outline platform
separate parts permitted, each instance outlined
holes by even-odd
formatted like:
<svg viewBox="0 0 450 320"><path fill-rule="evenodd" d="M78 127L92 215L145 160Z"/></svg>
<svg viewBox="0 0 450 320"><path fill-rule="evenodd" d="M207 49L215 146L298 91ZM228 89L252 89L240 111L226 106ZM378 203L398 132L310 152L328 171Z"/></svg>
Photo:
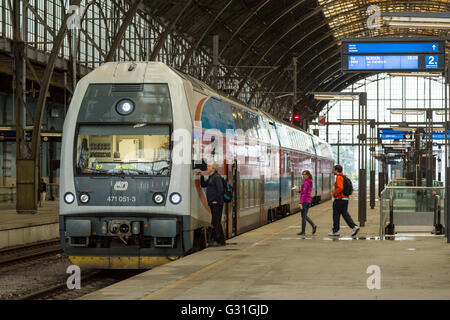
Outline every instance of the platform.
<svg viewBox="0 0 450 320"><path fill-rule="evenodd" d="M309 215L318 225L317 235L311 236L311 227L307 225L307 236L298 236L300 215L296 214L229 240L227 247L212 247L159 267L85 296L80 299L167 299L207 300L212 299L227 300L268 299L272 300L299 299L450 299L450 293L450 248L444 237L424 234L412 234L398 235L395 240L379 240L379 207L369 211L367 224L353 240L350 236L351 231L341 218L341 236L333 238L328 236L332 226L331 202L326 202L310 209ZM368 266L379 266L381 273L381 289L368 289L367 282L371 274L367 273ZM351 217L357 221L357 201L352 200L350 206Z"/></svg>
<svg viewBox="0 0 450 320"><path fill-rule="evenodd" d="M40 241L50 240L59 238L59 216L58 201L46 201L42 208L38 208L38 212L35 214L18 214L16 211L14 202L4 202L0 203L0 248L12 247Z"/></svg>

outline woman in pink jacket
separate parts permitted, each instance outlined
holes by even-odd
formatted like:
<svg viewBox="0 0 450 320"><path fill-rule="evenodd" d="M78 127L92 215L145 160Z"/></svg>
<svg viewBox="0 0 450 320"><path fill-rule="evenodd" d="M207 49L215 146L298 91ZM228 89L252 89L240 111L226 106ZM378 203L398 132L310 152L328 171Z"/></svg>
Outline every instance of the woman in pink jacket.
<svg viewBox="0 0 450 320"><path fill-rule="evenodd" d="M310 223L313 229L312 235L316 233L317 227L311 219L307 216L308 210L311 205L311 194L313 185L312 176L309 170L305 170L302 174L304 181L302 185L300 190L296 189L300 194L300 199L299 206L301 210L302 220L302 231L297 235L305 235L306 221Z"/></svg>

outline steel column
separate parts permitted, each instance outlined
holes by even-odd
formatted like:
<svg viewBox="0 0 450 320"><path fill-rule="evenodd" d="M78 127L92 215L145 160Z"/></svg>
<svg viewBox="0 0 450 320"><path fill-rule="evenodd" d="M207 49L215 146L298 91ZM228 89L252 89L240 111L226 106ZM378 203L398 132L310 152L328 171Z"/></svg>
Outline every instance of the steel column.
<svg viewBox="0 0 450 320"><path fill-rule="evenodd" d="M25 104L26 94L26 61L24 37L25 37L25 29L20 29L23 22L20 18L20 13L24 18L24 11L21 10L21 0L14 0L13 5L13 13L14 73L13 73L15 93L14 101L16 121L16 210L20 213L35 213L28 209L33 206L37 200L33 196L38 195L33 192L34 188L34 181L31 177L33 176L33 163L28 160L29 154L29 148L25 137L26 115L26 108ZM22 1L23 9L26 7Z"/></svg>
<svg viewBox="0 0 450 320"><path fill-rule="evenodd" d="M359 153L360 157L359 184L359 188L358 211L358 219L360 223L360 226L364 226L366 221L367 201L367 120L367 93L364 92L359 94L359 108L360 112L359 119Z"/></svg>
<svg viewBox="0 0 450 320"><path fill-rule="evenodd" d="M67 14L63 20L62 24L57 36L54 40L52 50L49 56L48 62L44 72L38 99L36 106L33 124L33 129L31 153L29 158L18 161L16 169L18 174L17 177L17 199L16 208L18 212L26 212L35 213L37 210L37 206L39 186L40 140L41 128L47 95L55 64L57 58L68 28L67 21L71 15ZM81 0L74 0L70 3L76 6L80 5ZM19 197L20 193L25 197ZM21 180L24 184L20 184Z"/></svg>

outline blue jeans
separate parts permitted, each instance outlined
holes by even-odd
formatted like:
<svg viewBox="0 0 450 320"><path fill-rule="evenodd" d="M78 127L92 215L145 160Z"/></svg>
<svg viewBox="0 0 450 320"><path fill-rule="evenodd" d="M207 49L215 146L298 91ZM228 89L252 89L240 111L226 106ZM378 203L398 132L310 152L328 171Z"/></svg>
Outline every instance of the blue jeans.
<svg viewBox="0 0 450 320"><path fill-rule="evenodd" d="M306 222L310 223L313 228L315 225L313 221L307 216L308 211L311 205L311 203L304 202L302 205L303 205L303 208L301 212L302 218L302 231L304 234L306 226Z"/></svg>
<svg viewBox="0 0 450 320"><path fill-rule="evenodd" d="M340 228L340 215L341 217L341 214L345 221L352 230L356 225L348 212L348 208L349 200L343 200L335 199L333 203L333 232L338 232Z"/></svg>

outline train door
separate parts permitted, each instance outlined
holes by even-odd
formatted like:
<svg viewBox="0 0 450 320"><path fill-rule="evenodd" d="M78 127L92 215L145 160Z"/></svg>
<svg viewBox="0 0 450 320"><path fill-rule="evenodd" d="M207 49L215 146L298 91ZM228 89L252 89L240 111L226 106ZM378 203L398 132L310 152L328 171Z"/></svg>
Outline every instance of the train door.
<svg viewBox="0 0 450 320"><path fill-rule="evenodd" d="M290 207L292 213L296 208L296 194L295 190L292 189L295 185L296 187L295 178L295 173L294 168L291 168L291 196Z"/></svg>
<svg viewBox="0 0 450 320"><path fill-rule="evenodd" d="M264 174L261 174L260 177L260 182L259 195L256 196L259 196L260 204L260 224L261 226L265 224L266 223L265 206L265 178Z"/></svg>
<svg viewBox="0 0 450 320"><path fill-rule="evenodd" d="M236 158L231 166L231 173L228 177L229 181L232 185L233 189L233 198L230 204L230 208L227 213L228 213L227 222L227 228L228 238L230 238L238 235L239 233L239 191L240 184L239 177L239 172Z"/></svg>
<svg viewBox="0 0 450 320"><path fill-rule="evenodd" d="M314 177L314 184L312 193L312 197L314 197L316 201L318 193L318 181L319 183L318 174L318 158L314 157L316 158L313 158L313 163L314 169L313 167Z"/></svg>

